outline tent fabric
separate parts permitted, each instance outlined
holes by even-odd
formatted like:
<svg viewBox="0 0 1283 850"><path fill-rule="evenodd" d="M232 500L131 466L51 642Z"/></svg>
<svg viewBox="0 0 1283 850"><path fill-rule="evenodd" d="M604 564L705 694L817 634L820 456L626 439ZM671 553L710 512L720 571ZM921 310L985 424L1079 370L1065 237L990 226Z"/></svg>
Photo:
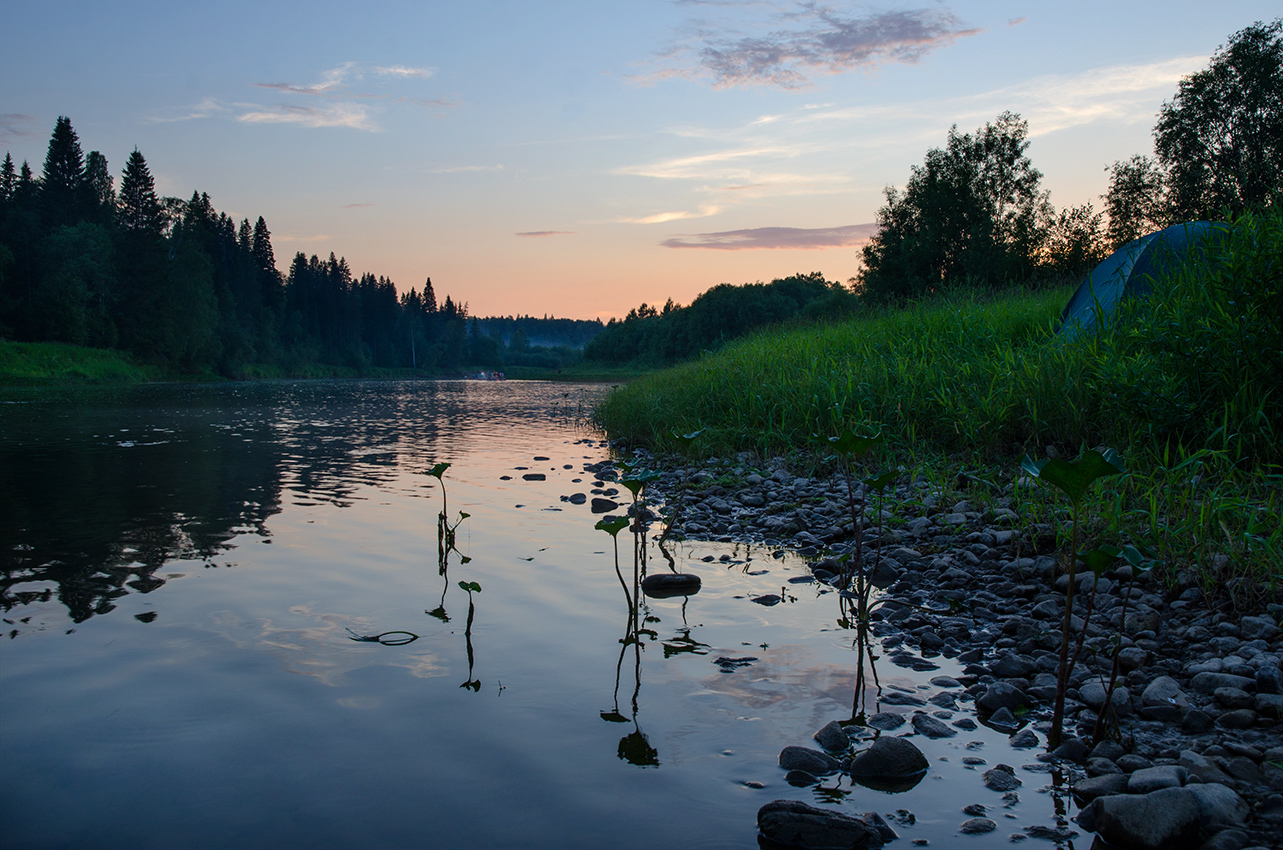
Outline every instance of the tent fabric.
<svg viewBox="0 0 1283 850"><path fill-rule="evenodd" d="M1147 298L1153 291L1155 283L1202 253L1215 251L1228 231L1226 223L1199 221L1174 225L1127 243L1104 260L1087 276L1068 302L1062 314L1059 332L1069 338L1094 331L1100 321L1107 321L1121 301L1127 298Z"/></svg>

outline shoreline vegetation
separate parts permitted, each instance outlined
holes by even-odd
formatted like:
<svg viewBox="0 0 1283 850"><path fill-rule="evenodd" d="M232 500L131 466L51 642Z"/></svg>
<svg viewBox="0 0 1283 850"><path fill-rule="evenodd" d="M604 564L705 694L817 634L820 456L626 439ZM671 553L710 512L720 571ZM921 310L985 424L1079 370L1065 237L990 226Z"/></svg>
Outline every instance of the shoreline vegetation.
<svg viewBox="0 0 1283 850"><path fill-rule="evenodd" d="M846 430L885 438L884 463L909 481L922 477L974 494L1006 488L1020 479L1023 456L1076 458L1085 448L1110 447L1127 459L1128 474L1093 501L1089 537L1149 547L1156 555L1155 576L1173 586L1187 573L1218 603L1248 611L1280 600L1283 583L1283 413L1283 292L1277 270L1283 251L1283 209L1233 217L1222 253L1188 264L1169 280L1157 282L1149 302L1124 304L1104 331L1070 340L1055 334L1069 288L987 295L970 290L947 293L896 308L875 309L836 323L758 333L692 362L639 378L611 394L597 409L596 422L625 447L644 448L674 465L743 455L763 470L781 461L798 474L832 474L835 460L816 448L813 435L828 437ZM1068 528L1064 508L1046 488L1022 489L1022 510L1038 521Z"/></svg>

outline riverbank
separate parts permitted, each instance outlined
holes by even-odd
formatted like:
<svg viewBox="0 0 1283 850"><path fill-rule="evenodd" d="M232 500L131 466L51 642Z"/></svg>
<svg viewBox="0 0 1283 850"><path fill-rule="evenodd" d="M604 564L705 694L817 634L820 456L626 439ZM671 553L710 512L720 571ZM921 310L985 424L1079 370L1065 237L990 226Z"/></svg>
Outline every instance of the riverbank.
<svg viewBox="0 0 1283 850"><path fill-rule="evenodd" d="M1112 830L1090 819L1120 803L1089 805L1096 798L1127 797L1131 823L1151 823L1174 807L1150 793L1212 782L1234 792L1225 809L1172 828L1200 831L1217 849L1283 845L1283 603L1276 595L1250 616L1236 611L1225 597L1205 591L1191 570L1165 579L1122 563L1100 574L1079 573L1073 634L1083 633L1083 652L1070 675L1066 706L1066 743L1038 759L1065 766L1075 802L1092 813L1078 819L1078 830ZM870 490L862 522L863 561L885 596L903 603L874 609L872 631L884 662L920 670L941 655L968 664L956 684L942 683L935 694L919 694L913 728L923 735L955 734L929 712L949 707L1026 738L1023 747L1045 743L1055 688L1059 625L1069 581L1057 568L1063 551L1057 523L1027 510L1043 488L1025 477L986 483L971 478L940 479L907 472L880 499ZM786 460L760 461L748 453L693 464L676 459L646 485L648 500L675 513L672 536L742 542L799 551L811 557L813 582L823 591L842 586L843 558L852 556L856 546L846 481L841 474L798 471ZM835 767L862 748L871 729L848 726L850 740L828 748ZM867 722L889 733L905 719L879 712ZM1117 645L1119 684L1105 703ZM603 484L636 472L599 469ZM666 466L643 454L640 463L653 471ZM1104 734L1092 742L1102 712Z"/></svg>
<svg viewBox="0 0 1283 850"><path fill-rule="evenodd" d="M173 372L153 364L142 363L126 352L50 342L28 343L0 340L0 387L31 387L77 385L127 385L163 381L202 382L232 380L209 372L194 373ZM259 365L246 367L241 380L329 379L422 380L458 378L477 373L479 369L458 369L436 372L413 369L363 369L326 364L304 364L293 370ZM571 382L626 383L644 373L640 369L580 364L559 369L514 366L505 373L511 379Z"/></svg>

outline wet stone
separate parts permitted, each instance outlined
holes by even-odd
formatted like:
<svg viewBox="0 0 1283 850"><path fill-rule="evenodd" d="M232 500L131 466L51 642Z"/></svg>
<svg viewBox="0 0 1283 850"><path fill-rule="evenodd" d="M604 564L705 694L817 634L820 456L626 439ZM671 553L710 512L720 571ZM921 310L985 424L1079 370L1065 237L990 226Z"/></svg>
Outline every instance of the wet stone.
<svg viewBox="0 0 1283 850"><path fill-rule="evenodd" d="M838 760L823 752L809 748L794 746L787 746L781 752L779 759L780 766L786 770L799 770L818 776L828 775L837 771L840 767Z"/></svg>
<svg viewBox="0 0 1283 850"><path fill-rule="evenodd" d="M783 845L805 848L879 848L884 842L877 828L862 820L828 808L819 808L795 800L777 800L762 806L757 815L758 828L765 838Z"/></svg>
<svg viewBox="0 0 1283 850"><path fill-rule="evenodd" d="M957 731L948 727L938 719L927 714L918 713L913 716L912 724L918 732L930 738L942 738L955 736Z"/></svg>
<svg viewBox="0 0 1283 850"><path fill-rule="evenodd" d="M1009 743L1018 750L1025 750L1033 746L1038 746L1038 735L1031 729L1022 729L1011 736Z"/></svg>
<svg viewBox="0 0 1283 850"><path fill-rule="evenodd" d="M901 726L905 723L905 718L903 715L889 712L880 712L872 716L868 722L870 726L885 731L893 730Z"/></svg>
<svg viewBox="0 0 1283 850"><path fill-rule="evenodd" d="M850 746L850 739L841 725L836 721L831 721L814 734L814 738L825 750L841 752Z"/></svg>
<svg viewBox="0 0 1283 850"><path fill-rule="evenodd" d="M1023 784L1021 780L1014 775L1014 768L1008 765L1000 764L982 774L985 786L991 790L1002 792L1012 791Z"/></svg>
<svg viewBox="0 0 1283 850"><path fill-rule="evenodd" d="M961 826L959 830L962 834L983 834L991 832L995 830L997 825L994 821L987 818L973 818L964 822Z"/></svg>

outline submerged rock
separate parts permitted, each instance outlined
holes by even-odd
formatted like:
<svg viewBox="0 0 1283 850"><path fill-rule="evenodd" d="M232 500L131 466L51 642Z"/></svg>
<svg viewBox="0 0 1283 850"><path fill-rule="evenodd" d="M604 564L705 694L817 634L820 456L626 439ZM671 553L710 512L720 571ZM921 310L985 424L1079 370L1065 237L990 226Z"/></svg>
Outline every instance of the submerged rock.
<svg viewBox="0 0 1283 850"><path fill-rule="evenodd" d="M884 842L879 830L865 821L833 810L820 808L796 800L777 800L760 807L757 818L758 828L763 836L780 844L816 850L855 850L859 848L881 848Z"/></svg>

